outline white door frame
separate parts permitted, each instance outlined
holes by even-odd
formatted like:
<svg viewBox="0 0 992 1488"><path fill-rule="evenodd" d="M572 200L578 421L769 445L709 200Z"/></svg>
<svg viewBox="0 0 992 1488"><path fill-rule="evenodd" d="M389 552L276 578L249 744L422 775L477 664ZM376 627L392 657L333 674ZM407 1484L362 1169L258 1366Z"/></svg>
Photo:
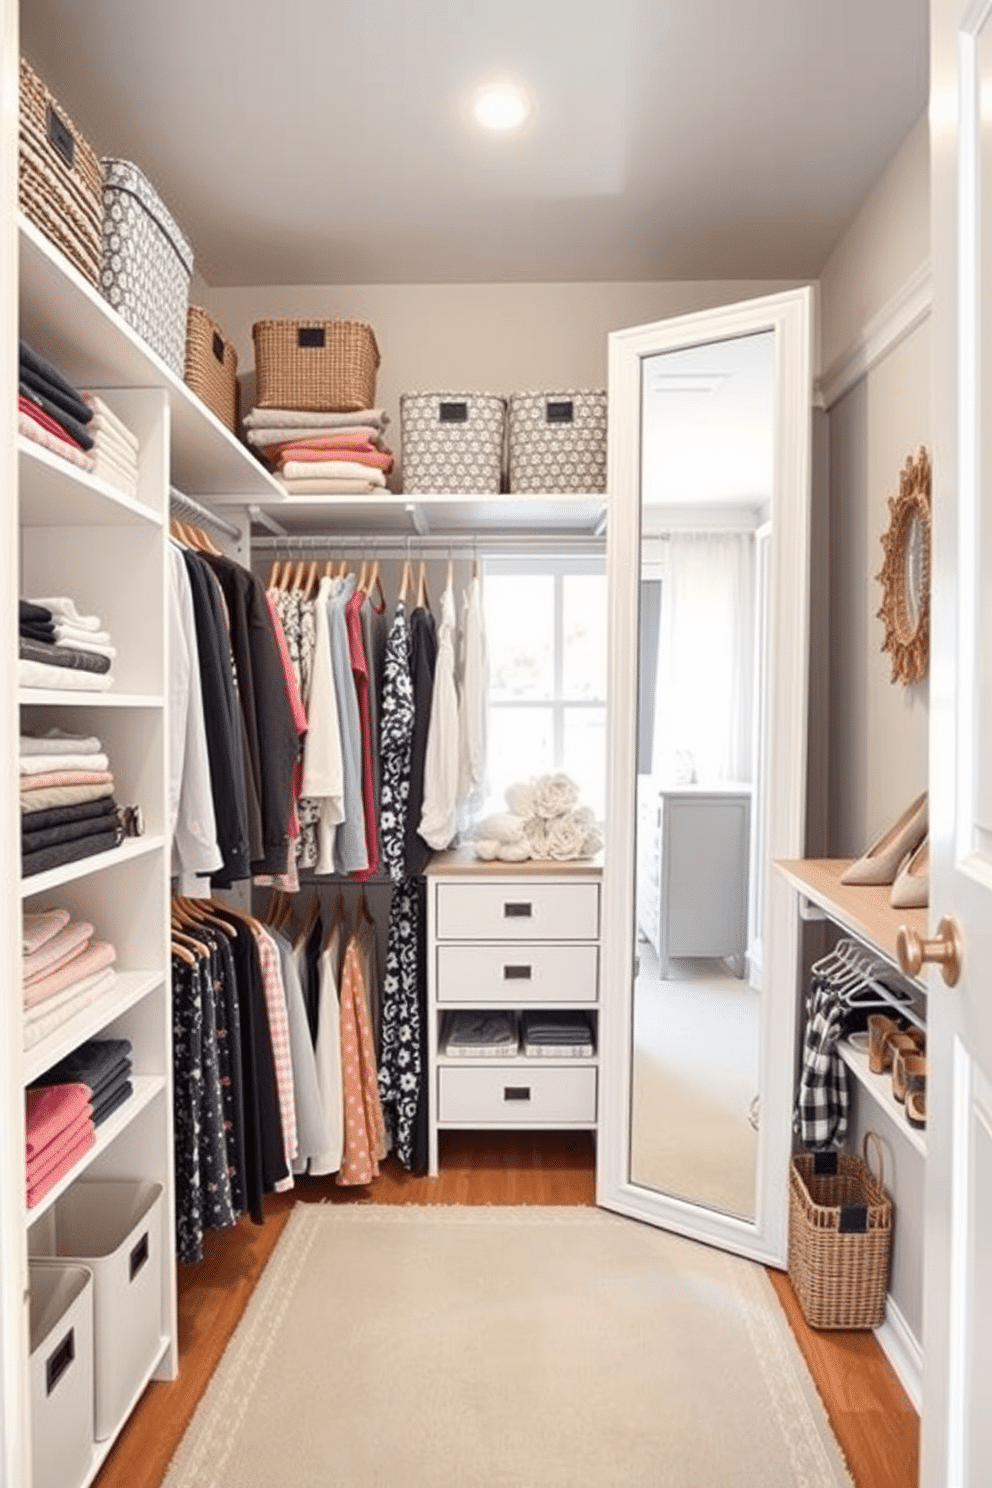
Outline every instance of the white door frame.
<svg viewBox="0 0 992 1488"><path fill-rule="evenodd" d="M607 797L600 1036L602 1080L596 1202L606 1207L771 1264L784 1265L787 1247L787 1203L794 1077L799 934L791 892L782 876L768 872L771 859L804 855L808 644L808 553L812 385L811 340L812 289L804 288L611 334L609 349L609 509L607 563L609 599ZM632 1021L635 938L636 719L638 599L640 564L640 412L642 360L657 353L764 331L774 333L774 455L770 567L767 748L765 787L764 944L760 1052L761 1102L755 1220L746 1222L629 1182Z"/></svg>

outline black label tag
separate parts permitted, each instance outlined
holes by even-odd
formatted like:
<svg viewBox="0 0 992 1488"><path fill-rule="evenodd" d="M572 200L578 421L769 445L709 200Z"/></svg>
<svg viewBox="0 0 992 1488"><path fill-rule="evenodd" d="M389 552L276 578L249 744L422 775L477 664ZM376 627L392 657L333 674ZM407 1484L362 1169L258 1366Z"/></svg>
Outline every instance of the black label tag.
<svg viewBox="0 0 992 1488"><path fill-rule="evenodd" d="M218 333L214 332L212 339L212 348L214 356L219 362L223 363L224 357L225 345L223 339Z"/></svg>
<svg viewBox="0 0 992 1488"><path fill-rule="evenodd" d="M572 423L574 419L574 405L571 399L561 401L547 401L546 406L546 423Z"/></svg>
<svg viewBox="0 0 992 1488"><path fill-rule="evenodd" d="M54 149L62 159L68 168L72 168L74 164L74 150L75 144L73 134L69 127L58 115L50 104L47 109L46 127L48 140Z"/></svg>
<svg viewBox="0 0 992 1488"><path fill-rule="evenodd" d="M814 1174L818 1176L827 1176L836 1175L838 1168L836 1150L815 1151L813 1155L814 1167Z"/></svg>
<svg viewBox="0 0 992 1488"><path fill-rule="evenodd" d="M299 327L297 331L298 346L302 348L323 348L326 343L326 335L325 328L320 326L312 327Z"/></svg>
<svg viewBox="0 0 992 1488"><path fill-rule="evenodd" d="M530 902L504 902L504 918L530 918L532 915L532 906Z"/></svg>
<svg viewBox="0 0 992 1488"><path fill-rule="evenodd" d="M840 1213L838 1229L838 1233L866 1233L868 1226L868 1208L866 1204L849 1203L840 1205Z"/></svg>
<svg viewBox="0 0 992 1488"><path fill-rule="evenodd" d="M439 406L439 418L440 422L462 423L467 422L468 416L467 402L441 402Z"/></svg>

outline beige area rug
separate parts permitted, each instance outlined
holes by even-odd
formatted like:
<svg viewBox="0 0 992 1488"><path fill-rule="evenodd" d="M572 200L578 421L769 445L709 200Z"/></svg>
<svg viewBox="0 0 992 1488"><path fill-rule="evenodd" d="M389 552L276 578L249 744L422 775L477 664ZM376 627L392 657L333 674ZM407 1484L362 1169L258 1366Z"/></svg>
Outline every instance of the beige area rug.
<svg viewBox="0 0 992 1488"><path fill-rule="evenodd" d="M166 1476L168 1488L525 1488L650 1485L655 1488L850 1488L850 1479L801 1355L762 1267L595 1209L298 1205L293 1213Z"/></svg>

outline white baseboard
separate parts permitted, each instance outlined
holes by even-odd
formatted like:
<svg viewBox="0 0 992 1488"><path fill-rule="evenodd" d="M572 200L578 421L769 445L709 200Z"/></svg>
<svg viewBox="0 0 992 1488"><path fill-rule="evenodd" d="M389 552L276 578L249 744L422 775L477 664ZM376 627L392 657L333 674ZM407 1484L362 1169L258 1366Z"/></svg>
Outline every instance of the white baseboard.
<svg viewBox="0 0 992 1488"><path fill-rule="evenodd" d="M885 1319L875 1331L876 1337L917 1412L922 1412L922 1389L923 1349L911 1331L899 1308L889 1294L886 1300Z"/></svg>

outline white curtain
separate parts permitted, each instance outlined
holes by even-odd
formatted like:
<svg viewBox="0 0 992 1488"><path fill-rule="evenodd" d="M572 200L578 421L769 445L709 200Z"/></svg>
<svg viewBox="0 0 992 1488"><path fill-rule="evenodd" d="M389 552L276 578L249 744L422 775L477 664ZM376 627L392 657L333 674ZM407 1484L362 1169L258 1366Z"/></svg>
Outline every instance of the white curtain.
<svg viewBox="0 0 992 1488"><path fill-rule="evenodd" d="M663 570L653 758L653 772L668 782L683 782L751 781L755 603L754 542L751 533L672 533L667 541L667 558Z"/></svg>

